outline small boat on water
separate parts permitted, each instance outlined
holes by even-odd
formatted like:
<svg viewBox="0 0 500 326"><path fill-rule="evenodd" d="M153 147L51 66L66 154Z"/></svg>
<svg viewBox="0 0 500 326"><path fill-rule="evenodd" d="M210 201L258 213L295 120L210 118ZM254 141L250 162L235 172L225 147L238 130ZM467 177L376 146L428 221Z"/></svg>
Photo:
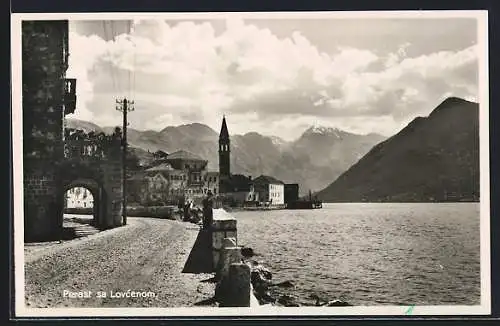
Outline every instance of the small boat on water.
<svg viewBox="0 0 500 326"><path fill-rule="evenodd" d="M304 199L301 199L287 203L286 206L287 209L318 209L322 208L322 202L316 198L313 199L312 196L311 191L309 191L309 198L308 200Z"/></svg>

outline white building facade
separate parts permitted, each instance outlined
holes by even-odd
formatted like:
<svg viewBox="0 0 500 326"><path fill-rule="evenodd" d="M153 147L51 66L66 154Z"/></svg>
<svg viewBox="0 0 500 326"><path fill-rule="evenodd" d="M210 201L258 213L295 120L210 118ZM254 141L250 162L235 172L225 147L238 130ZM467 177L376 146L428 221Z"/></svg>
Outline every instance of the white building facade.
<svg viewBox="0 0 500 326"><path fill-rule="evenodd" d="M277 184L270 183L272 184L269 184L269 201L271 205L284 205L284 184L275 183Z"/></svg>
<svg viewBox="0 0 500 326"><path fill-rule="evenodd" d="M266 205L277 206L284 205L284 184L283 182L272 177L262 175L257 178L253 180L253 184L255 192L259 193L259 201Z"/></svg>
<svg viewBox="0 0 500 326"><path fill-rule="evenodd" d="M66 208L93 208L93 197L91 193L88 189L81 187L74 187L76 188L69 189L66 193Z"/></svg>

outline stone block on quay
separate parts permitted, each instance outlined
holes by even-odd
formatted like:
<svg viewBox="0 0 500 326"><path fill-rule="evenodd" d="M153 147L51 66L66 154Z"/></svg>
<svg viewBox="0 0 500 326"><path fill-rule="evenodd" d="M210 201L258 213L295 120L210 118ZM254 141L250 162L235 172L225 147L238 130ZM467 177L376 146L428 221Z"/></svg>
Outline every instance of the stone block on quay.
<svg viewBox="0 0 500 326"><path fill-rule="evenodd" d="M222 248L223 240L225 237L225 233L222 231L213 231L212 234L212 248L216 250L220 250Z"/></svg>
<svg viewBox="0 0 500 326"><path fill-rule="evenodd" d="M251 301L251 271L248 265L241 263L234 263L229 266L227 277L224 280L224 295L221 304L224 307L250 307Z"/></svg>
<svg viewBox="0 0 500 326"><path fill-rule="evenodd" d="M235 241L235 247L237 244L237 232L236 230L234 231L226 231L225 233L225 237L228 238L233 238Z"/></svg>
<svg viewBox="0 0 500 326"><path fill-rule="evenodd" d="M227 212L223 209L221 208L217 208L219 209L213 209L213 216L215 221L215 219L220 220L231 220L236 219L231 214Z"/></svg>
<svg viewBox="0 0 500 326"><path fill-rule="evenodd" d="M220 258L219 262L217 266L218 266L216 273L219 279L223 279L227 277L230 265L236 263L241 263L242 258L241 255L241 251L239 247L223 247L220 253Z"/></svg>
<svg viewBox="0 0 500 326"><path fill-rule="evenodd" d="M212 259L213 257L213 271L215 272L219 263L220 257L220 252L214 250L212 254L213 255Z"/></svg>
<svg viewBox="0 0 500 326"><path fill-rule="evenodd" d="M237 246L236 239L232 237L227 237L223 239L222 247L224 248L235 247Z"/></svg>
<svg viewBox="0 0 500 326"><path fill-rule="evenodd" d="M228 219L220 220L215 218L215 215L214 218L212 225L212 229L215 231L224 230L236 230L237 222L236 224L236 219Z"/></svg>

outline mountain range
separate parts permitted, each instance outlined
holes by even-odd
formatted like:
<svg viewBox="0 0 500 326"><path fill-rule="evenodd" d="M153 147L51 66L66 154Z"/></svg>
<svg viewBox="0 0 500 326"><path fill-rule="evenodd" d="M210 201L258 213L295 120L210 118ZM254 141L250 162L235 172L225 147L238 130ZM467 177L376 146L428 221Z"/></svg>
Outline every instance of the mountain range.
<svg viewBox="0 0 500 326"><path fill-rule="evenodd" d="M316 191L324 188L360 159L375 145L386 138L377 134L360 135L333 128L317 126L312 126L292 141L287 141L275 136L265 136L255 132L250 132L243 135L231 135L231 172L235 174L242 174L256 177L262 174L273 176L287 183L300 183L300 194L306 194L309 190ZM130 149L139 159L144 166L152 163L152 153L158 150L162 150L168 153L183 149L198 155L208 160L208 170L218 171L218 133L206 125L199 123L193 123L177 126L168 126L160 131L147 130L142 132L129 127L127 136ZM111 133L115 127L101 127L91 122L74 119L67 119L67 127L84 130ZM227 126L230 130L230 119Z"/></svg>
<svg viewBox="0 0 500 326"><path fill-rule="evenodd" d="M479 201L479 104L452 97L447 99L434 109L428 117L417 117L397 134L383 141L371 149L365 156L343 173L330 185L316 194L322 200L332 202L415 202L442 201Z"/></svg>

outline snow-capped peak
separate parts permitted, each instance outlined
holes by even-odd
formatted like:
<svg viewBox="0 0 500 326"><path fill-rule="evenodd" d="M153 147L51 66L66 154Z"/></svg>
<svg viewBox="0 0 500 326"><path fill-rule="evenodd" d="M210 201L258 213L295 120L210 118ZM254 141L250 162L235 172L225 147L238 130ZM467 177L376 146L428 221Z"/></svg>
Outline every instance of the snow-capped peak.
<svg viewBox="0 0 500 326"><path fill-rule="evenodd" d="M309 128L306 132L309 133L320 134L324 135L331 134L337 135L335 136L340 137L341 130L337 129L339 128L328 127L317 125L313 125L313 126Z"/></svg>
<svg viewBox="0 0 500 326"><path fill-rule="evenodd" d="M272 143L276 146L280 147L280 148L287 145L288 144L287 141L286 141L279 137L275 136L271 136Z"/></svg>

